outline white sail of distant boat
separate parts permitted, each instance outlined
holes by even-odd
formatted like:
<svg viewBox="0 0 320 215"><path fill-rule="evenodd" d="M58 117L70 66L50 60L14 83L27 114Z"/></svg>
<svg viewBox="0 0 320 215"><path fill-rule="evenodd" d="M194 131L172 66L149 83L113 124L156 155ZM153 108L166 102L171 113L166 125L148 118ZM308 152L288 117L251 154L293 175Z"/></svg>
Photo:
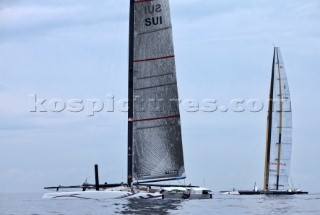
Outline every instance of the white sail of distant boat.
<svg viewBox="0 0 320 215"><path fill-rule="evenodd" d="M128 174L127 183L119 184L99 184L97 165L96 168L96 183L77 186L55 187L48 187L48 189L73 188L80 188L84 191L47 193L42 198L52 198L66 199L83 198L88 199L128 198L212 198L210 190L196 186L156 185L155 182L185 179L185 174L178 97L175 62L169 4L169 0L130 0L129 49L128 94ZM161 187L156 189L150 187Z"/></svg>
<svg viewBox="0 0 320 215"><path fill-rule="evenodd" d="M270 92L270 101L268 114L266 150L265 171L264 190L289 190L288 183L291 159L292 137L292 120L291 101L289 87L284 65L279 48L275 46L274 54L272 74Z"/></svg>
<svg viewBox="0 0 320 215"><path fill-rule="evenodd" d="M288 180L290 171L292 140L292 120L291 99L287 77L279 46L275 47L274 52L272 68L270 92L269 97L268 112L267 123L266 144L264 178L264 186L263 190L258 190L255 185L254 190L224 191L221 193L228 194L253 195L257 194L280 195L307 194L307 192L290 188L288 184Z"/></svg>

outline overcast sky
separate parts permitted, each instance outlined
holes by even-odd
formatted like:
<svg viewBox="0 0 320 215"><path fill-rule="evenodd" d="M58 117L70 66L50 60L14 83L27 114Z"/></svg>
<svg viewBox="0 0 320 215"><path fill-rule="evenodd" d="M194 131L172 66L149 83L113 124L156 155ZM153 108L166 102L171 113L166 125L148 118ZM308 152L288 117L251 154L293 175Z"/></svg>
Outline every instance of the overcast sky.
<svg viewBox="0 0 320 215"><path fill-rule="evenodd" d="M0 0L0 154L0 192L42 192L43 186L82 184L86 178L93 183L93 164L99 163L101 181L117 182L126 180L127 115L116 108L115 112L109 112L105 109L88 118L90 99L100 99L107 103L111 93L117 101L127 98L128 15L129 0L64 0ZM191 99L200 101L204 99L216 99L218 107L227 106L230 110L223 112L219 109L212 113L186 111L185 106L181 104L181 119L187 183L204 185L216 191L233 188L251 189L255 181L261 187L263 183L263 176L267 110L266 106L259 112L246 111L239 113L231 111L229 104L234 99L257 99L264 102L268 99L273 52L273 44L280 47L286 69L291 92L293 116L293 144L291 174L294 186L310 191L320 191L319 183L320 173L319 163L320 105L319 99L320 37L320 2L316 0L255 0L171 0L171 11L178 80L179 96L182 100ZM52 112L49 102L55 99L67 102L72 99L85 100L84 111L77 113L68 111ZM34 95L39 99L46 99L44 107L38 106L37 112L32 112ZM48 112L40 112L41 108L46 108Z"/></svg>

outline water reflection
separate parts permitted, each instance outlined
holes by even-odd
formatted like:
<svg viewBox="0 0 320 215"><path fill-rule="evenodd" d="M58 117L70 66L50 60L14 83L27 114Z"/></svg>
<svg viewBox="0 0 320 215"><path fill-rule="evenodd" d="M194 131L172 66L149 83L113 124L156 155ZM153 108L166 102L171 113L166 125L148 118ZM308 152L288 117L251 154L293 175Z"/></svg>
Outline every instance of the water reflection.
<svg viewBox="0 0 320 215"><path fill-rule="evenodd" d="M287 214L290 212L295 211L295 206L294 202L296 199L296 197L294 196L282 195L270 195L268 196L264 196L265 203L263 205L264 210L270 214Z"/></svg>
<svg viewBox="0 0 320 215"><path fill-rule="evenodd" d="M122 214L159 214L163 215L168 214L174 210L178 210L181 206L181 204L182 200L151 200L135 199L131 199L124 203L117 213Z"/></svg>

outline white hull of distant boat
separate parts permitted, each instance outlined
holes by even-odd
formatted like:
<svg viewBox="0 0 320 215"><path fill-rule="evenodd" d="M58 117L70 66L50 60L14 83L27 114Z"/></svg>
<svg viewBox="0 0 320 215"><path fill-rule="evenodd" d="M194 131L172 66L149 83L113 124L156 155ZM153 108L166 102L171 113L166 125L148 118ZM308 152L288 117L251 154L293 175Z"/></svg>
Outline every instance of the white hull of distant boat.
<svg viewBox="0 0 320 215"><path fill-rule="evenodd" d="M239 195L239 192L237 191L220 191L221 194L226 195Z"/></svg>

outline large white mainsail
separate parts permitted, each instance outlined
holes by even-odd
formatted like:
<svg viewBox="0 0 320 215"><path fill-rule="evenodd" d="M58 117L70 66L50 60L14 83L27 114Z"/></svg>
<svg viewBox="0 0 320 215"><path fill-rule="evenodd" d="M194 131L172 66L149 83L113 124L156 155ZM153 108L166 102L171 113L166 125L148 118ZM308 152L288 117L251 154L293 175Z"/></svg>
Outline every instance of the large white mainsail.
<svg viewBox="0 0 320 215"><path fill-rule="evenodd" d="M289 87L283 61L281 55L279 47L274 47L274 53L270 93L270 98L267 131L266 157L265 170L265 179L264 190L288 190L288 180L290 168L292 141L292 118L290 94Z"/></svg>
<svg viewBox="0 0 320 215"><path fill-rule="evenodd" d="M134 9L133 72L133 109L133 117L131 120L133 124L132 139L132 175L134 181L138 181L182 178L185 174L183 155L178 97L174 51L172 37L172 29L170 15L169 0L135 0Z"/></svg>

